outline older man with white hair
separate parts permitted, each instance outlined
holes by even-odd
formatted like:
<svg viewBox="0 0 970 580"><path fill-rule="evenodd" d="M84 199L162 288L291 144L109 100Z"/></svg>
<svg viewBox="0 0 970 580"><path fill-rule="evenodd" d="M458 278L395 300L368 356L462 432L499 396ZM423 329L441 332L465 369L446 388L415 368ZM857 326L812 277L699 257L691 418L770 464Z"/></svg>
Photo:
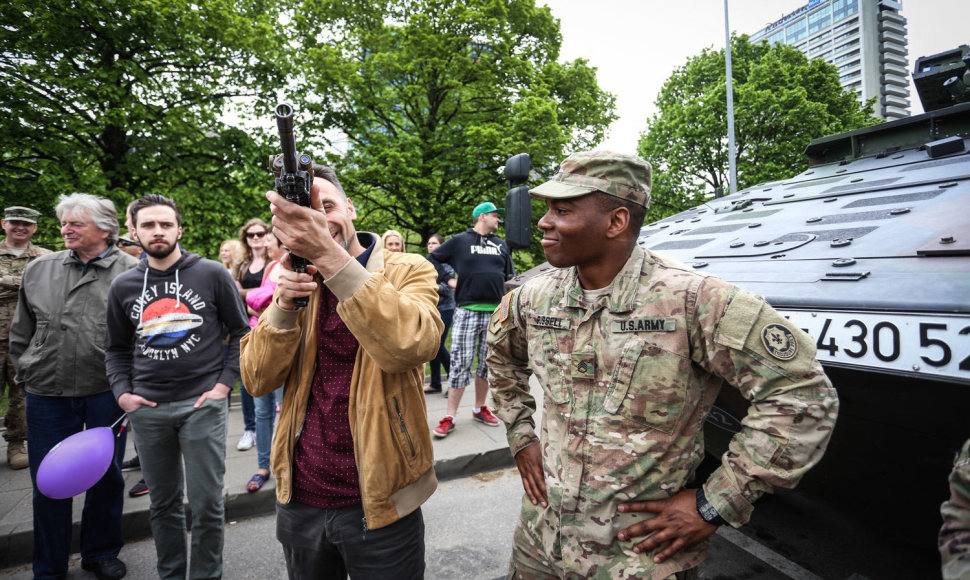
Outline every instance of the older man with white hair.
<svg viewBox="0 0 970 580"><path fill-rule="evenodd" d="M107 291L113 279L139 262L116 248L119 228L115 205L106 198L77 193L61 197L55 209L66 249L37 258L25 269L10 335L10 353L16 372L16 380L26 388L28 453L33 486L33 578L63 578L67 573L71 545L72 499L49 499L36 488L38 466L49 450L65 438L87 428L111 426L122 414L109 387L105 369L104 350ZM80 533L81 565L100 579L124 578L127 568L117 557L124 543L121 522L124 486L121 465L126 436L116 437L114 458L105 476L86 492Z"/></svg>

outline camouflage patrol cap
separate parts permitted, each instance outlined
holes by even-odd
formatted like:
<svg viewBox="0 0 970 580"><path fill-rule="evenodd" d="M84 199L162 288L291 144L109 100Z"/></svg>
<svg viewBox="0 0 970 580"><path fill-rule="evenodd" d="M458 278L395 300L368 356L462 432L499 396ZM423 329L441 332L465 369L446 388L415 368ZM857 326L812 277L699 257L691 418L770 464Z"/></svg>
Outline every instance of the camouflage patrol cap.
<svg viewBox="0 0 970 580"><path fill-rule="evenodd" d="M542 199L567 199L581 196L597 191L636 203L649 208L652 174L650 163L638 157L609 151L591 151L572 154L562 162L556 175L550 180L530 190L531 196Z"/></svg>
<svg viewBox="0 0 970 580"><path fill-rule="evenodd" d="M4 220L17 220L36 224L39 216L41 212L22 206L11 206L4 209Z"/></svg>

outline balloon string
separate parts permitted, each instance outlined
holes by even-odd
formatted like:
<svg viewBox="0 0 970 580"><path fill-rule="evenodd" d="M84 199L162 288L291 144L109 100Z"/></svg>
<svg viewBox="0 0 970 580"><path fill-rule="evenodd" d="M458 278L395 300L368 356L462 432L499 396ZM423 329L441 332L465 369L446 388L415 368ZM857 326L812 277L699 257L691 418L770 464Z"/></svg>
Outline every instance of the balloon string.
<svg viewBox="0 0 970 580"><path fill-rule="evenodd" d="M127 413L123 413L111 426L112 430L121 422L121 427L120 427L116 436L120 436L124 431L128 424L128 420Z"/></svg>

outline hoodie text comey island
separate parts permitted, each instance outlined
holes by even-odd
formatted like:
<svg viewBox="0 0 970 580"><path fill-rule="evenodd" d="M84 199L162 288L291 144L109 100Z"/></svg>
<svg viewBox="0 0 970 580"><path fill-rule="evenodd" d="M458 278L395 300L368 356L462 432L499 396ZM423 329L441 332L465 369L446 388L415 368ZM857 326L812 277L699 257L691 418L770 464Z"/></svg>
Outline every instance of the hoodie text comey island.
<svg viewBox="0 0 970 580"><path fill-rule="evenodd" d="M109 290L107 310L106 361L107 373L115 398L129 391L156 402L172 402L197 397L219 382L231 386L239 380L239 339L249 331L248 318L240 296L227 270L221 264L184 251L183 256L166 271L154 270L143 259L137 267L117 277ZM227 327L230 336L228 357L223 357L223 342Z"/></svg>

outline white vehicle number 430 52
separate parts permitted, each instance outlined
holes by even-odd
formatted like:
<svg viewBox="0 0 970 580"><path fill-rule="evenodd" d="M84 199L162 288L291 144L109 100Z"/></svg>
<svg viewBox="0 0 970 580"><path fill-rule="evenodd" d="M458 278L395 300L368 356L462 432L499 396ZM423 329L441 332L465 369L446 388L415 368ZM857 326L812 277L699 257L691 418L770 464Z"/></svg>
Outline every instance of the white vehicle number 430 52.
<svg viewBox="0 0 970 580"><path fill-rule="evenodd" d="M848 366L861 366L966 380L970 380L970 316L948 316L944 315L815 311L790 310L782 308L778 311L815 339L818 360Z"/></svg>

